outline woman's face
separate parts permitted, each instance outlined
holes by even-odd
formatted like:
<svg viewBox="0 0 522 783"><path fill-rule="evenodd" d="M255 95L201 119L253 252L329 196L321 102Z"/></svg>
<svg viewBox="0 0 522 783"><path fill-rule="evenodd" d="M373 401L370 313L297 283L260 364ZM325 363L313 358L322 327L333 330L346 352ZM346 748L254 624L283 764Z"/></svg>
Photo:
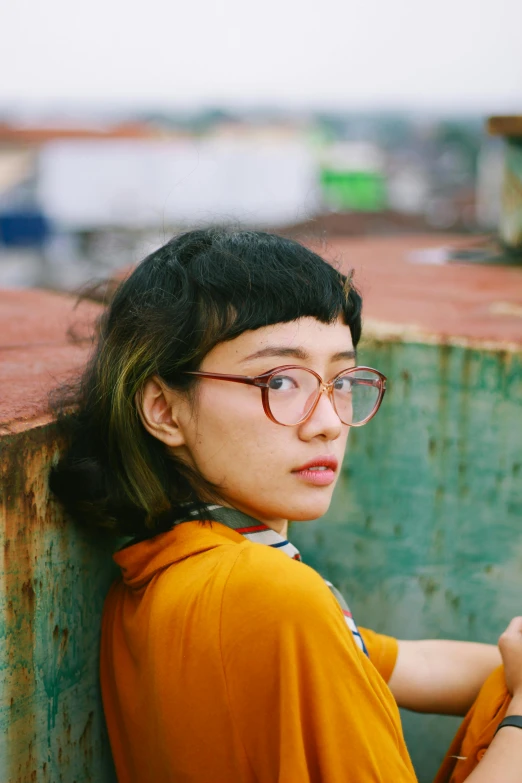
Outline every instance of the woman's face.
<svg viewBox="0 0 522 783"><path fill-rule="evenodd" d="M193 401L186 400L179 409L178 420L184 443L173 450L176 455L188 462L206 479L219 487L222 504L232 506L264 522L275 530L284 531L286 520L316 519L327 511L340 470L350 428L340 421L327 395L322 394L311 418L296 426L281 426L268 419L263 409L260 388L214 379L202 378ZM310 316L288 323L283 323L246 332L231 341L220 343L204 358L200 371L253 376L286 364L295 364L315 370L325 381L329 381L342 370L355 365L354 351L349 327L339 320L332 324L323 324ZM303 470L310 463L320 466L326 462L327 470Z"/></svg>

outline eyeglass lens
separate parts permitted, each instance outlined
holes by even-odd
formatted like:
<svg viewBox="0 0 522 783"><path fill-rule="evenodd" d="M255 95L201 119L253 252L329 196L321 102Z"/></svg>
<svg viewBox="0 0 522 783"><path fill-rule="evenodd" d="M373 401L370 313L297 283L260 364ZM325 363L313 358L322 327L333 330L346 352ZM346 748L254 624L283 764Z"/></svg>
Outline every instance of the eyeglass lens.
<svg viewBox="0 0 522 783"><path fill-rule="evenodd" d="M296 424L305 418L315 403L320 392L320 383L314 375L305 369L288 369L271 377L269 384L268 401L272 415L280 424L291 425ZM343 423L353 425L363 422L374 410L380 396L380 380L378 374L365 370L358 370L337 377L333 386L333 401L337 414Z"/></svg>

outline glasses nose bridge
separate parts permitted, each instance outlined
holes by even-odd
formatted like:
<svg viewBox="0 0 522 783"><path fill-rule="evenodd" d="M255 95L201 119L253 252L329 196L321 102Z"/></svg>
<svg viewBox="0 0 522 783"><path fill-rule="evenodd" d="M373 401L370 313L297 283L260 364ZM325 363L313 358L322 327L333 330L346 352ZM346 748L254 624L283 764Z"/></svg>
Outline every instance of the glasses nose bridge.
<svg viewBox="0 0 522 783"><path fill-rule="evenodd" d="M327 382L322 379L318 378L318 390L317 392L316 405L324 392L327 396L335 411L334 397L333 395L334 387L334 381Z"/></svg>
<svg viewBox="0 0 522 783"><path fill-rule="evenodd" d="M317 383L317 388L315 400L311 406L305 418L305 421L310 419L318 407L322 394L325 393L336 416L340 419L335 403L334 396L334 384L335 380L326 383L322 378L314 373L312 373L316 379Z"/></svg>
<svg viewBox="0 0 522 783"><path fill-rule="evenodd" d="M334 381L327 382L322 379L318 380L319 390L319 394L324 392L331 398L333 394L333 387Z"/></svg>

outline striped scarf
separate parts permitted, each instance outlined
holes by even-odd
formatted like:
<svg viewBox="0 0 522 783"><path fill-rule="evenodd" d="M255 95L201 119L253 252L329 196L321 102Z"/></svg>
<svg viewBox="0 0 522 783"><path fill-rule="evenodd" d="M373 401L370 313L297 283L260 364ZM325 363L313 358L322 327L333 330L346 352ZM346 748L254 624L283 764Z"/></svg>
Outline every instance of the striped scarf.
<svg viewBox="0 0 522 783"><path fill-rule="evenodd" d="M298 561L302 560L299 550L294 545L263 523L235 509L217 505L207 506L213 520L236 531L252 542L266 545L283 552L291 558ZM347 624L358 647L368 656L368 652L348 605L340 592L331 582L324 580L340 605ZM183 519L199 520L204 521L209 518L199 510L188 511Z"/></svg>

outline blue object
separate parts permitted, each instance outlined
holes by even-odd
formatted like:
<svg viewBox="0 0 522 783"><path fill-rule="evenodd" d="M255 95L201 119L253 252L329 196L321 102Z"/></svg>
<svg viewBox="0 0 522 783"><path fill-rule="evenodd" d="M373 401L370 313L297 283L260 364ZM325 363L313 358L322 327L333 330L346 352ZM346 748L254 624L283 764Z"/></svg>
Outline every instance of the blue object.
<svg viewBox="0 0 522 783"><path fill-rule="evenodd" d="M0 243L9 247L30 247L41 246L49 236L51 232L51 227L49 222L41 212L34 210L20 210L14 211L9 211L0 212Z"/></svg>

